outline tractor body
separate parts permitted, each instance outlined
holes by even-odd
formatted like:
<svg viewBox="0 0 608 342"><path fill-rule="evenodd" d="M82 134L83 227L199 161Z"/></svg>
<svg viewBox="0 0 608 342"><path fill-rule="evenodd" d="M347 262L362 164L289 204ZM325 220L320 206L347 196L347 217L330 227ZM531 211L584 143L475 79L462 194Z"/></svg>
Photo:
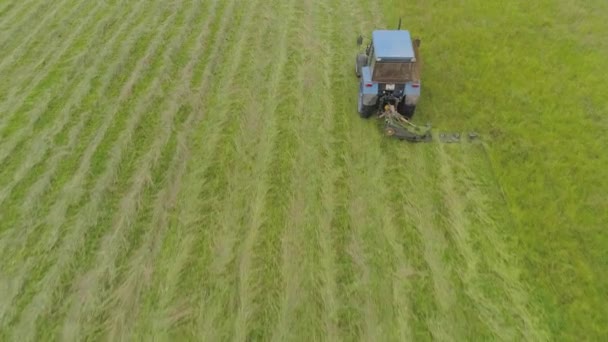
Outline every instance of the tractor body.
<svg viewBox="0 0 608 342"><path fill-rule="evenodd" d="M419 39L412 40L409 31L399 29L395 30L373 30L371 41L367 46L364 53L359 53L356 58L355 70L359 80L358 111L361 117L368 118L382 111L388 105L394 106L397 112L407 119L411 119L415 111L421 91L420 73L421 65L420 55L418 50L420 43ZM358 44L362 44L362 38L359 38Z"/></svg>

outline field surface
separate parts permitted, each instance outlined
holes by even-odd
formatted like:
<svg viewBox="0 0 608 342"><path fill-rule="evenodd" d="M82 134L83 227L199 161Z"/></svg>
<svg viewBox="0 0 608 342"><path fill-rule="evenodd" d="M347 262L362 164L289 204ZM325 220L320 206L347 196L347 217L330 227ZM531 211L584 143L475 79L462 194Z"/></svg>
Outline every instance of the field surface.
<svg viewBox="0 0 608 342"><path fill-rule="evenodd" d="M0 341L77 340L347 340L390 341L423 340L608 340L608 171L607 23L608 7L606 1L541 0L498 3L476 0L448 3L434 1L292 0L145 1L1 0L0 11ZM478 142L409 144L383 138L378 120L361 120L356 113L357 80L354 74L357 35L378 28L393 28L402 15L403 26L422 38L423 71L422 96L415 122L432 122L437 131L476 131L482 136Z"/></svg>

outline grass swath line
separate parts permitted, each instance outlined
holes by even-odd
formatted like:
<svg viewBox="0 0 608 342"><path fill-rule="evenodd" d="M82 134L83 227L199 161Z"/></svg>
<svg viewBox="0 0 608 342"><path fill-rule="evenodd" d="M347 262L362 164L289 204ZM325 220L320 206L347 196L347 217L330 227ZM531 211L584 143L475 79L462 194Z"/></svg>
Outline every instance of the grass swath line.
<svg viewBox="0 0 608 342"><path fill-rule="evenodd" d="M12 94L9 98L14 98L16 102L7 102L0 112L11 112L0 125L0 130L3 142L0 146L0 163L6 163L9 157L14 157L14 151L24 139L34 134L39 126L47 123L48 117L44 116L45 112L52 109L57 105L62 92L68 92L72 89L68 86L70 83L61 64L65 63L66 56L72 52L77 45L86 43L89 30L95 28L95 25L90 25L103 7L98 2L94 7L66 39L63 44L55 49L49 49L50 60L43 72L32 72L32 75L37 75L28 84L27 89L22 89L19 96ZM41 93L46 101L39 101L34 107L32 99L39 99ZM61 86L56 86L57 82Z"/></svg>
<svg viewBox="0 0 608 342"><path fill-rule="evenodd" d="M174 130L163 152L163 160L169 158L167 176L163 175L164 168L156 171L157 175L152 180L157 190L153 196L154 200L150 199L144 203L152 202L147 211L151 211L149 221L140 215L136 224L143 227L148 226L153 228L154 232L146 235L142 244L129 260L129 270L125 272L126 278L120 280L120 288L126 289L123 295L128 303L118 301L112 311L122 317L133 316L132 312L142 305L147 304L142 302L145 298L145 291L149 290L157 281L141 282L145 279L156 278L152 272L156 273L163 263L157 259L163 240L168 228L169 213L176 201L181 184L182 177L186 170L186 164L188 153L185 137L187 133L192 127L196 114L191 107L186 108L178 101L191 92L190 84L194 75L195 65L203 60L202 56L206 50L204 44L216 31L211 32L212 20L208 20L198 36L194 36L197 48L185 59L189 61L180 74L181 85L180 89L174 93L165 111L179 115L185 115L187 110L187 117L182 121L176 116L173 121L174 125L182 123L177 131ZM222 8L218 9L216 2L201 19L221 18ZM125 329L133 329L138 323L142 324L142 317L148 313L147 309L138 310L138 322L133 322ZM124 313L120 315L121 310L129 310ZM121 324L128 324L126 320ZM159 183L155 182L157 178Z"/></svg>
<svg viewBox="0 0 608 342"><path fill-rule="evenodd" d="M46 12L41 19L39 13L29 12L35 14L25 20L24 26L28 26L32 21L36 21L35 27L29 27L25 30L18 26L11 25L12 29L8 36L16 43L15 46L4 46L0 49L7 52L7 57L0 62L0 74L4 77L16 78L20 74L13 72L17 69L15 63L21 63L30 60L26 57L35 56L42 51L36 51L36 47L40 49L47 47L48 42L61 37L61 33L65 32L63 28L67 26L66 24L60 25L56 19L57 14L61 13L67 18L79 18L76 14L87 2L82 2L78 5L73 4L70 0L63 0L63 1L52 5L52 9L41 8ZM23 38L12 32L21 30L29 34ZM55 24L57 27L53 29L47 26Z"/></svg>
<svg viewBox="0 0 608 342"><path fill-rule="evenodd" d="M173 294L176 290L180 272L190 252L192 238L179 239L183 244L176 250L180 253L174 258L175 262L168 270L166 274L167 281L163 287L169 293L158 299L159 303L155 302L153 306L156 311L161 310L160 316L163 320L154 324L152 332L156 335L162 335L166 334L169 327L188 318L187 314L192 310L181 310L178 315L173 314L173 307L179 307L180 303ZM209 50L205 63L199 63L194 70L194 74L190 86L197 90L193 90L193 94L206 94L207 87L209 87L216 61L221 60L222 54L227 57L231 55L230 48L222 50L225 44L230 43L223 37L232 32L236 32L240 29L240 25L234 25L228 30L228 24L234 24L233 18L228 15L217 15L221 18L220 27L213 30L213 36L211 40L213 48ZM193 105L192 111L196 114L192 122L199 122L206 112L203 108L203 99L200 97L191 98ZM183 139L180 145L181 149L187 149L188 151L192 148L186 144L185 139L194 138L190 135L195 131L191 130L185 135L180 135ZM237 5L232 1L222 13L233 13L233 7ZM161 251L161 257L166 250L167 242L165 242ZM175 234L169 234L165 241L171 241ZM157 293L158 287L151 291ZM170 224L174 224L176 220L171 220ZM160 278L158 271L155 275ZM197 68L204 65L204 69ZM192 123L187 120L186 123ZM158 283L164 283L162 280ZM172 233L178 231L173 230Z"/></svg>
<svg viewBox="0 0 608 342"><path fill-rule="evenodd" d="M39 131L34 130L32 134L35 138L24 140L16 145L14 149L30 151L18 154L24 158L11 158L6 168L12 170L11 165L19 165L13 173L12 181L0 191L0 206L14 190L27 176L33 181L35 176L31 173L39 174L41 163L58 149L53 144L57 137L68 130L70 121L77 115L86 116L90 114L90 109L81 114L82 102L91 91L91 81L99 75L100 69L104 64L111 62L103 59L104 53L100 54L93 49L103 37L106 26L105 21L99 20L94 34L82 33L88 37L88 45L83 49L89 52L81 55L74 63L70 76L74 80L67 88L63 96L53 105L53 110L47 109L44 113L45 120L53 125L46 126ZM116 7L117 12L105 15L112 18L115 13L129 13L120 7Z"/></svg>
<svg viewBox="0 0 608 342"><path fill-rule="evenodd" d="M4 9L0 11L2 19L2 25L0 25L0 31L8 30L1 35L0 50L3 51L11 51L5 47L5 43L15 36L15 31L27 32L27 30L23 30L25 23L29 23L33 18L37 18L41 12L46 10L48 6L53 6L49 3L33 0L19 2L17 1L6 1L7 5ZM32 4L37 2L37 6L32 6ZM26 12L31 15L26 16Z"/></svg>
<svg viewBox="0 0 608 342"><path fill-rule="evenodd" d="M34 250L31 244L27 243L28 248L24 245L31 232L38 229L40 225L45 223L46 219L40 223L36 221L36 215L30 215L35 209L42 217L46 212L47 206L44 201L33 194L29 193L23 202L21 210L14 210L20 214L13 217L6 217L2 224L6 223L6 227L16 225L14 229L5 233L0 241L1 251L7 250L11 254L15 253L13 249L18 247ZM120 35L128 29L134 14L142 14L136 8L126 13L131 13L130 17L126 19L107 44L112 47L117 41L123 45L121 57L114 61L110 72L106 73L97 92L88 94L87 97L92 97L96 98L101 97L107 91L111 90L110 83L115 77L121 65L122 58L125 57L129 46L119 39ZM46 178L51 177L51 175L45 174L39 177L39 181L47 182ZM82 178L78 176L83 172L74 172L72 180L77 180ZM97 61L97 64L101 63L104 59L109 60L103 53ZM35 199L43 202L37 206L31 202ZM19 202L19 198L10 198L14 200L8 203L9 209L13 201ZM52 207L61 207L61 201L54 203ZM18 234L18 240L14 240L9 234ZM72 182L69 188L73 191L77 186ZM71 150L72 155L80 155L75 151ZM111 48L104 50L109 53L114 50ZM57 156L64 157L63 153L58 153ZM71 172L66 172L67 175L72 176ZM63 219L66 214L61 214ZM92 108L88 111L95 111ZM21 227L17 224L21 222ZM92 123L87 122L88 126ZM72 144L67 145L72 147ZM54 210L50 209L51 213ZM53 171L51 169L46 171ZM75 134L74 132L69 134Z"/></svg>
<svg viewBox="0 0 608 342"><path fill-rule="evenodd" d="M70 256L77 252L76 247L83 236L76 238L74 234L83 234L83 224L75 224L75 228L68 231L66 237L62 238L60 245L61 254L57 256L58 260L57 263L53 263L51 268L46 273L42 273L37 276L41 277L43 274L45 278L44 283L52 283L57 285L61 278L61 273L58 271L64 271L66 266L70 265L73 261ZM51 216L44 220L49 223L55 222L51 226L56 230L60 229L62 223L66 218L65 214L59 217L53 215L58 213L56 211L52 211L48 214ZM34 302L41 301L45 303L49 301L53 287L49 286L45 288L45 292L37 295L33 300ZM30 307L33 315L38 315L35 309L40 307L39 305L35 305ZM51 262L54 259L48 258L47 263ZM54 209L62 210L61 206ZM88 217L92 218L95 216L91 215ZM104 190L108 186L103 186ZM27 320L27 322L31 322L31 320Z"/></svg>

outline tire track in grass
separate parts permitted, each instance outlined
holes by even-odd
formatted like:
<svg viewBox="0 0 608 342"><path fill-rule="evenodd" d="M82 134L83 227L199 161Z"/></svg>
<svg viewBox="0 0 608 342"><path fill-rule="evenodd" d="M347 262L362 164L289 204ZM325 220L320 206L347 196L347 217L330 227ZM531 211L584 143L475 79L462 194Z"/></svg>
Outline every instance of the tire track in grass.
<svg viewBox="0 0 608 342"><path fill-rule="evenodd" d="M188 34L188 27L203 27L197 20L197 14L202 10L197 8L187 10L192 15L179 25L186 32L180 32L177 39L170 41L178 51L174 56L165 55L164 63L169 64L171 60L179 59L172 64L175 70L168 71L167 75L180 74L179 81L166 85L172 101L165 102L168 107L160 110L161 125L157 129L152 144L138 162L139 166L131 177L131 187L121 199L117 212L112 220L111 231L104 236L93 269L87 271L98 278L89 281L96 283L110 284L109 290L91 291L99 298L91 300L103 302L102 310L111 313L111 318L99 323L106 326L111 340L124 339L130 335L129 318L136 316L138 311L135 302L141 290L139 281L150 279L146 274L155 266L151 264L140 272L131 272L135 269L146 264L146 260L141 256L149 251L155 235L150 232L141 232L144 227L137 224L138 214L146 214L146 203L153 203L152 197L146 195L156 180L161 182L171 156L168 152L175 147L174 130L173 124L178 111L179 101L189 83L188 73L192 68L196 51L200 51L204 45L200 42L197 49L192 49L192 43L198 35ZM140 252L133 256L130 252L136 249L140 235L150 236L151 242L140 246ZM120 260L133 260L131 271L125 269L127 265L120 267ZM188 65L179 65L188 61ZM194 2L199 7L201 2ZM189 51L192 55L187 57Z"/></svg>
<svg viewBox="0 0 608 342"><path fill-rule="evenodd" d="M73 79L69 78L65 73L67 68L71 66L67 60L66 55L72 51L78 51L77 45L86 43L89 35L97 25L89 25L93 20L103 7L96 4L94 9L83 19L78 27L73 30L79 34L72 34L60 48L60 52L50 49L50 53L57 65L53 63L42 72L30 71L32 75L36 75L36 81L32 80L28 87L21 96L14 94L10 95L10 99L16 99L14 103L6 101L8 105L0 111L8 113L4 122L0 124L0 136L2 136L2 143L0 147L0 164L10 164L3 171L11 172L18 164L21 154L14 153L22 144L26 142L28 137L34 136L40 128L51 121L49 117L44 114L56 108L62 95L70 93L78 80L77 76L69 74ZM49 94L48 101L36 101L40 92ZM32 108L32 102L39 102ZM51 65L56 66L51 69Z"/></svg>
<svg viewBox="0 0 608 342"><path fill-rule="evenodd" d="M53 258L46 258L46 265L41 265L39 269L45 269L50 266L46 272L39 275L43 280L34 282L46 285L43 292L37 293L24 310L20 324L25 325L33 325L37 317L41 314L41 310L47 307L52 298L52 294L60 284L62 271L69 271L69 267L74 261L73 256L80 250L80 246L84 243L86 234L95 234L91 231L86 231L86 223L96 221L98 215L97 206L103 198L102 194L108 187L114 179L115 167L109 167L98 182L91 196L91 202L83 204L85 212L89 214L78 218L72 227L60 241L53 242L53 246L61 245L58 249L61 253ZM65 200L52 210L44 221L57 231L62 227L66 219L66 214L68 200ZM130 137L130 133L140 116L133 115L126 131L117 141L108 165L116 164L119 160L122 152L122 147ZM150 92L149 96L139 102L139 109L136 113L141 114L141 108L150 103L149 99L159 91L159 82L155 82L148 88L155 90ZM148 49L145 57L139 61L135 71L139 73L158 46L158 41ZM158 35L163 31L163 27L166 27L174 16L169 16L165 22L161 24ZM26 329L19 329L15 332L28 333ZM81 181L84 174L78 179ZM168 8L166 14L170 14ZM125 88L129 87L128 83Z"/></svg>
<svg viewBox="0 0 608 342"><path fill-rule="evenodd" d="M14 188L33 172L40 171L39 167L43 160L55 151L52 141L60 134L70 128L69 122L78 114L79 106L90 91L91 81L100 74L99 69L105 63L110 63L104 57L107 53L100 54L93 49L103 39L107 21L101 20L97 24L95 32L90 35L83 33L87 38L88 45L82 49L89 52L83 54L75 61L69 76L73 81L63 95L56 102L53 106L59 113L46 109L44 116L52 119L46 119L54 124L45 127L39 132L34 131L33 138L18 144L17 149L23 151L29 148L28 152L20 154L25 158L11 158L9 165L14 164L18 166L14 172L11 181L0 190L0 206L10 196ZM116 12L108 13L106 17L111 19L118 13L129 13L124 9L116 6ZM6 169L12 169L11 165Z"/></svg>
<svg viewBox="0 0 608 342"><path fill-rule="evenodd" d="M42 231L44 235L50 231L41 230L40 225L46 224L46 219L38 222L35 221L35 216L31 215L35 207L31 203L31 207L21 210L22 216L12 221L8 221L8 225L22 223L10 231L11 235L5 233L0 241L0 247L2 258L12 254L12 259L18 263L22 262L15 258L16 255L21 255L26 251L32 251L36 240L29 241L30 238L39 239L41 235L32 236L31 233L38 231ZM95 93L89 93L88 98L98 98L103 97L104 93L112 90L111 83L120 69L122 61L128 56L129 48L134 44L125 44L129 41L119 39L125 31L131 28L131 22L135 14L143 14L139 8L133 8L129 17L124 20L122 25L108 42L106 51L109 53L116 42L120 42L123 46L120 54L120 58L115 59L110 72L104 73L104 77L100 82L100 86ZM80 155L73 148L74 137L80 132L80 123L71 131L67 149L73 154ZM79 169L75 174L73 180L81 179L86 172L86 170ZM22 267L20 279L27 274L32 265L30 261L26 267ZM40 193L27 196L24 204L30 203L34 197L40 197ZM39 179L45 183L50 181L46 178L51 176L46 173ZM102 55L98 62L102 60L110 60L110 53L106 56ZM59 158L64 156L64 152L60 152L53 155ZM73 183L69 188L71 191L77 188L77 184ZM42 211L44 206L41 204L37 211ZM97 120L92 120L92 122L86 122L89 126ZM62 211L62 219L65 215L65 211ZM81 115L81 119L84 119L85 115ZM49 167L49 172L53 169ZM59 221L57 227L61 225ZM1 314L5 310L0 310ZM55 205L60 204L56 202ZM84 159L90 159L90 157Z"/></svg>
<svg viewBox="0 0 608 342"><path fill-rule="evenodd" d="M351 231L345 238L346 252L352 265L354 279L350 285L353 296L343 303L356 311L359 317L354 318L355 322L350 322L360 326L357 337L363 339L371 341L383 340L389 338L384 334L396 328L384 326L391 323L391 317L383 317L381 306L392 309L392 290L387 286L391 282L376 278L385 276L381 272L392 268L385 262L389 257L386 246L382 246L377 229L383 225L382 217L378 217L377 212L383 212L382 208L376 207L383 204L383 199L378 203L374 203L375 198L374 194L378 192L374 184L381 184L382 165L375 164L380 169L376 172L370 172L374 165L363 162L368 155L368 146L361 150L355 137L356 132L356 122L344 123L345 135L345 144L352 155L344 167L348 169L345 174L349 195L346 211L351 223L349 227ZM352 74L345 75L345 65L341 65L339 77L341 80L339 89L345 89L352 81ZM341 106L343 115L349 120L354 120L352 101L345 98L341 103L350 102L350 106L345 105ZM352 72L351 68L346 69Z"/></svg>
<svg viewBox="0 0 608 342"><path fill-rule="evenodd" d="M47 41L51 41L57 36L55 31L60 31L62 27L58 23L56 16L59 12L65 18L71 18L86 3L84 2L77 6L70 2L73 0L62 0L61 2L51 5L53 9L49 10L41 5L40 10L45 12L41 18L39 11L29 11L32 15L24 19L23 26L29 25L33 20L37 20L34 26L22 31L29 33L24 37L20 37L15 32L23 28L17 25L9 25L12 29L8 32L8 36L16 43L11 46L2 45L0 50L7 52L6 58L0 62L0 75L4 75L5 72L14 75L10 69L14 69L14 63L22 60L27 52L37 46L46 46ZM47 29L49 25L58 25L58 29L52 30ZM72 5L70 11L66 10L68 5Z"/></svg>
<svg viewBox="0 0 608 342"><path fill-rule="evenodd" d="M93 9L89 9L86 16L82 20L76 21L80 23L71 30L69 35L63 40L61 45L56 46L38 59L40 68L28 68L28 75L32 75L32 78L23 80L24 87L14 87L7 97L8 101L0 101L0 113L10 113L0 120L0 135L3 140L7 140L5 144L0 145L0 163L3 163L6 158L22 138L32 133L33 127L40 118L46 107L51 105L51 101L38 101L41 93L49 92L50 85L56 84L56 78L61 76L70 62L69 57L77 44L74 42L86 42L88 31L85 27L96 27L88 25L96 22L92 20L104 7L102 1L95 2ZM59 93L64 88L55 87ZM36 114L18 115L22 113L32 113ZM32 109L33 102L37 105Z"/></svg>
<svg viewBox="0 0 608 342"><path fill-rule="evenodd" d="M527 305L528 294L516 278L516 271L508 266L514 258L507 253L499 233L498 222L488 214L493 208L496 213L502 210L497 202L494 208L489 194L494 193L496 199L500 198L492 180L481 177L479 172L472 171L487 169L489 165L482 163L485 159L472 157L483 153L475 153L474 144L466 144L462 148L447 155L445 148L441 149L444 158L448 159L453 166L444 191L458 193L461 198L456 209L466 214L466 230L455 230L453 238L467 262L464 282L467 286L467 294L477 305L482 320L500 332L495 334L501 338L534 340L535 341L549 339L540 318L533 316ZM474 240L477 246L476 254L469 245L464 243L469 240ZM453 224L454 229L460 229L459 225Z"/></svg>

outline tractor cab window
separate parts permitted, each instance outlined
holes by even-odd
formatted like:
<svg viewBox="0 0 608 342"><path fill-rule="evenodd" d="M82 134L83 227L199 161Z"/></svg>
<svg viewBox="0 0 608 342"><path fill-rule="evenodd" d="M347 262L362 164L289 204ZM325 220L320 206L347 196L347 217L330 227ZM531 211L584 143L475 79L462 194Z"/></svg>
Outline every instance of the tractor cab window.
<svg viewBox="0 0 608 342"><path fill-rule="evenodd" d="M374 71L374 66L376 61L375 52L373 48L373 43L370 43L369 60L369 62L370 70Z"/></svg>
<svg viewBox="0 0 608 342"><path fill-rule="evenodd" d="M373 69L373 74L372 78L374 82L393 83L404 83L412 80L412 63L406 62L391 62L384 61L380 62L376 62Z"/></svg>

